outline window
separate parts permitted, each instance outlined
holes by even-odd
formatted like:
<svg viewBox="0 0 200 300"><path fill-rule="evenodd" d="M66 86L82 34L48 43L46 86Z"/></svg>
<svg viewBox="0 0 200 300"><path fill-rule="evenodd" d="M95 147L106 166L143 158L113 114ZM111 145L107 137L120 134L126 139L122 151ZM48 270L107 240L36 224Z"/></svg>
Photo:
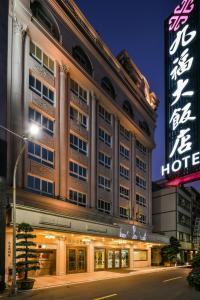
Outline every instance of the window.
<svg viewBox="0 0 200 300"><path fill-rule="evenodd" d="M137 157L136 160L136 166L141 170L144 172L146 172L146 163L145 163Z"/></svg>
<svg viewBox="0 0 200 300"><path fill-rule="evenodd" d="M38 62L51 72L53 75L54 73L54 61L47 55L37 46L31 41L30 44L30 52L31 56L35 58Z"/></svg>
<svg viewBox="0 0 200 300"><path fill-rule="evenodd" d="M87 103L88 101L88 92L84 89L78 85L78 83L71 79L70 82L70 88L72 92L80 98L83 102Z"/></svg>
<svg viewBox="0 0 200 300"><path fill-rule="evenodd" d="M120 217L128 219L128 209L126 208L120 207Z"/></svg>
<svg viewBox="0 0 200 300"><path fill-rule="evenodd" d="M183 226L185 226L189 228L190 228L191 221L190 217L180 212L178 212L178 223Z"/></svg>
<svg viewBox="0 0 200 300"><path fill-rule="evenodd" d="M84 128L87 129L88 119L88 117L82 113L72 106L70 106L70 118L76 122L78 123L76 124L78 124Z"/></svg>
<svg viewBox="0 0 200 300"><path fill-rule="evenodd" d="M103 190L110 191L111 189L111 180L103 176L99 176L98 179L98 185L99 187L105 189Z"/></svg>
<svg viewBox="0 0 200 300"><path fill-rule="evenodd" d="M146 199L142 196L138 194L136 194L136 203L139 205L146 207Z"/></svg>
<svg viewBox="0 0 200 300"><path fill-rule="evenodd" d="M31 108L29 108L29 121L36 123L37 123L37 125L42 127L42 131L43 130L48 134L52 136L54 133L54 121L53 121L48 118L44 116L39 112Z"/></svg>
<svg viewBox="0 0 200 300"><path fill-rule="evenodd" d="M136 221L143 224L146 224L146 216L142 214L136 214Z"/></svg>
<svg viewBox="0 0 200 300"><path fill-rule="evenodd" d="M72 161L69 162L70 176L72 176L81 180L86 181L87 179L87 169L85 167L81 166L76 163Z"/></svg>
<svg viewBox="0 0 200 300"><path fill-rule="evenodd" d="M87 155L87 142L84 141L75 135L71 133L70 136L70 147L85 155Z"/></svg>
<svg viewBox="0 0 200 300"><path fill-rule="evenodd" d="M130 152L128 148L127 148L121 144L120 145L120 155L121 155L125 158L129 160L129 156Z"/></svg>
<svg viewBox="0 0 200 300"><path fill-rule="evenodd" d="M102 152L99 152L99 163L107 168L110 168L111 166L111 157L108 156Z"/></svg>
<svg viewBox="0 0 200 300"><path fill-rule="evenodd" d="M120 124L120 134L124 136L127 140L130 140L130 131L128 131L125 127Z"/></svg>
<svg viewBox="0 0 200 300"><path fill-rule="evenodd" d="M134 117L132 106L129 101L125 100L123 104L123 108L126 113L133 119Z"/></svg>
<svg viewBox="0 0 200 300"><path fill-rule="evenodd" d="M138 150L144 154L146 154L147 150L147 148L141 143L137 140L136 141L136 146Z"/></svg>
<svg viewBox="0 0 200 300"><path fill-rule="evenodd" d="M79 46L77 46L72 49L72 55L75 60L83 67L88 74L92 76L93 71L91 63L88 57L85 53L83 49Z"/></svg>
<svg viewBox="0 0 200 300"><path fill-rule="evenodd" d="M129 179L129 173L130 173L128 168L127 168L122 165L120 165L120 175L125 178L128 179Z"/></svg>
<svg viewBox="0 0 200 300"><path fill-rule="evenodd" d="M28 157L31 159L43 164L43 165L54 168L54 151L49 150L46 148L38 144L32 143L34 142L29 142L28 145Z"/></svg>
<svg viewBox="0 0 200 300"><path fill-rule="evenodd" d="M148 259L148 254L147 250L140 250L134 249L134 261L147 261Z"/></svg>
<svg viewBox="0 0 200 300"><path fill-rule="evenodd" d="M99 139L101 140L110 147L111 147L111 136L103 130L104 129L99 128Z"/></svg>
<svg viewBox="0 0 200 300"><path fill-rule="evenodd" d="M74 204L81 206L86 207L86 198L87 200L86 194L79 192L70 189L69 192L69 197L68 201Z"/></svg>
<svg viewBox="0 0 200 300"><path fill-rule="evenodd" d="M109 214L111 213L111 203L101 200L98 200L98 207L97 207L99 211Z"/></svg>
<svg viewBox="0 0 200 300"><path fill-rule="evenodd" d="M188 211L190 211L191 206L190 201L186 199L180 195L178 195L178 205L184 209Z"/></svg>
<svg viewBox="0 0 200 300"><path fill-rule="evenodd" d="M46 86L43 84L37 79L34 76L30 75L29 76L29 88L40 96L52 105L54 104L54 92Z"/></svg>
<svg viewBox="0 0 200 300"><path fill-rule="evenodd" d="M38 20L53 37L58 41L60 41L60 37L59 28L55 20L50 12L45 5L44 7L41 2L45 2L43 1L39 1L33 0L35 1L30 1L30 7L34 17Z"/></svg>
<svg viewBox="0 0 200 300"><path fill-rule="evenodd" d="M151 135L151 133L148 125L146 121L141 122L143 121L139 121L139 125L142 130L149 136Z"/></svg>
<svg viewBox="0 0 200 300"><path fill-rule="evenodd" d="M27 185L30 190L46 195L52 196L54 192L53 189L54 189L54 185L53 182L49 181L45 179L45 180L35 176L29 175L28 176L27 181Z"/></svg>
<svg viewBox="0 0 200 300"><path fill-rule="evenodd" d="M120 197L122 197L126 199L129 199L129 189L120 185Z"/></svg>
<svg viewBox="0 0 200 300"><path fill-rule="evenodd" d="M102 87L111 98L115 99L116 97L115 91L111 82L109 78L105 77L101 80L101 85Z"/></svg>
<svg viewBox="0 0 200 300"><path fill-rule="evenodd" d="M136 185L145 190L146 190L146 181L142 178L138 176L136 176Z"/></svg>
<svg viewBox="0 0 200 300"><path fill-rule="evenodd" d="M99 116L103 118L107 123L111 124L111 114L100 105L99 106Z"/></svg>

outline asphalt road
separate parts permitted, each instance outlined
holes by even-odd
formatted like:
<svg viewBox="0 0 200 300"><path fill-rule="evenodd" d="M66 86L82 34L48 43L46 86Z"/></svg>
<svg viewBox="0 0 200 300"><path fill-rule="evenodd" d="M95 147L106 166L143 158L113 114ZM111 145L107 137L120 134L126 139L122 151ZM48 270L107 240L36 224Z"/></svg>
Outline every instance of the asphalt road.
<svg viewBox="0 0 200 300"><path fill-rule="evenodd" d="M117 279L112 279L94 282L54 288L23 293L15 297L14 299L27 300L59 300L63 299L70 300L102 300L106 299L117 300L179 300L200 300L200 292L196 291L188 286L186 279L189 270L185 268L180 268L175 270L163 271L153 273L130 276Z"/></svg>

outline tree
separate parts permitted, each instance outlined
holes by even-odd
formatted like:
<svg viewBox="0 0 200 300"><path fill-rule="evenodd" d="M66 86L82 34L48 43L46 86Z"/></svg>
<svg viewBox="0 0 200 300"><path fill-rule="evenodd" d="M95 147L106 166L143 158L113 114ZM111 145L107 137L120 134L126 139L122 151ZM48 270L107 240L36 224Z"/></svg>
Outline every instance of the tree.
<svg viewBox="0 0 200 300"><path fill-rule="evenodd" d="M170 240L170 245L164 246L161 251L161 255L162 255L163 262L167 262L172 263L173 260L176 260L177 256L177 255L180 251L180 243L175 237L171 237Z"/></svg>
<svg viewBox="0 0 200 300"><path fill-rule="evenodd" d="M25 223L21 223L18 227L18 233L15 237L20 241L16 243L17 248L16 249L17 252L20 252L20 254L16 256L17 261L18 260L16 264L17 268L16 272L24 275L22 280L27 280L28 276L28 272L32 270L36 270L40 269L38 260L36 260L37 256L36 254L36 250L29 247L34 247L37 245L33 242L28 239L33 239L37 236L30 233L34 230L33 229L30 225Z"/></svg>

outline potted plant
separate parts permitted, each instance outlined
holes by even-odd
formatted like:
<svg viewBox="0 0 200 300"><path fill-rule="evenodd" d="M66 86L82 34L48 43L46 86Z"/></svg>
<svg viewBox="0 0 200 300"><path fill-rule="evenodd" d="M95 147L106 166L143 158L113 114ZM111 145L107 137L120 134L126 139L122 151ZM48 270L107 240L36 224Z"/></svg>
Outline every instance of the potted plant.
<svg viewBox="0 0 200 300"><path fill-rule="evenodd" d="M189 285L195 288L195 289L200 291L200 250L194 257L192 263L192 264L193 269L192 270L189 274L187 278Z"/></svg>
<svg viewBox="0 0 200 300"><path fill-rule="evenodd" d="M16 244L17 248L16 249L17 252L21 252L16 256L17 261L16 266L16 271L19 275L20 280L17 280L18 289L29 290L27 289L32 289L35 281L35 279L29 278L28 277L28 272L31 271L35 271L41 268L39 266L39 261L35 258L37 258L36 250L32 247L34 247L37 245L30 239L33 239L37 237L31 233L33 229L30 225L25 223L21 223L18 227L18 232L16 236L17 240L19 240Z"/></svg>

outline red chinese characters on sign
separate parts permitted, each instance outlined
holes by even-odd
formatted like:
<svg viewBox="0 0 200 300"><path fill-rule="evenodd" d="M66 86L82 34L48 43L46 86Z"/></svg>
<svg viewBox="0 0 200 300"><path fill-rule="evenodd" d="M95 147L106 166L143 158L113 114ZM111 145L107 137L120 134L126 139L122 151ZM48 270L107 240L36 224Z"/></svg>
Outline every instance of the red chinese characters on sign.
<svg viewBox="0 0 200 300"><path fill-rule="evenodd" d="M176 7L174 11L174 15L170 18L169 23L169 31L177 31L180 27L182 25L186 23L188 19L189 15L192 11L194 8L194 0L183 0L181 4Z"/></svg>

